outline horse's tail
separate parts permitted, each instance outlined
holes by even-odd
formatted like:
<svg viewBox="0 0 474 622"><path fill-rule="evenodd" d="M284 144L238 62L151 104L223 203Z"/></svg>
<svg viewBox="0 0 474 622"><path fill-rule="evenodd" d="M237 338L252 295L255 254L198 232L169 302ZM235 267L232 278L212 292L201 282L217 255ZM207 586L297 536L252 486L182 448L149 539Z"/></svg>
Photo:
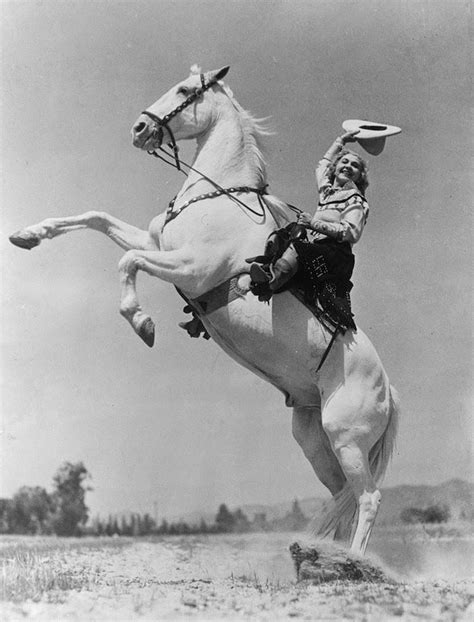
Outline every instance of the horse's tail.
<svg viewBox="0 0 474 622"><path fill-rule="evenodd" d="M348 482L346 482L341 490L335 495L326 509L322 520L317 529L317 536L325 537L337 530L343 538L349 538L351 526L357 511L357 500ZM369 452L369 461L371 472L377 484L382 480L394 450L398 427L400 407L398 394L394 387L389 385L389 420L384 432Z"/></svg>
<svg viewBox="0 0 474 622"><path fill-rule="evenodd" d="M369 461L372 474L377 484L381 481L385 473L395 447L395 443L398 430L398 426L400 410L400 405L398 393L394 387L390 385L389 390L389 397L390 401L389 410L389 420L385 431L372 448L369 454Z"/></svg>

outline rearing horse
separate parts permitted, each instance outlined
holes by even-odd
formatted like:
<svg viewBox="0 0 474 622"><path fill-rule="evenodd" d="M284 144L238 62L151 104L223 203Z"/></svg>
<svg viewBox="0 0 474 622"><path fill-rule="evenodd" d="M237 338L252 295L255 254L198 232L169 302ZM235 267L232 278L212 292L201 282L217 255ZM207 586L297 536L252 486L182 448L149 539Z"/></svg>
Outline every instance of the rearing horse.
<svg viewBox="0 0 474 622"><path fill-rule="evenodd" d="M78 216L45 220L11 236L12 243L29 250L45 239L83 228L99 230L127 251L118 265L122 290L120 312L149 346L154 344L154 323L140 306L135 285L138 269L175 285L193 306L213 340L234 359L285 393L287 406L293 406L293 434L320 480L331 492L335 500L321 527L321 534L335 533L337 539L352 539L351 551L364 554L382 496L376 486L386 468L394 445L398 416L398 400L374 348L361 330L339 334L322 367L318 368L332 336L310 311L289 292L274 295L269 305L261 303L250 291L247 258L261 253L269 233L295 219L289 206L265 192L266 170L258 140L264 132L258 121L241 108L222 79L229 67L203 74L193 72L140 115L132 129L133 145L156 156L164 141L174 147L178 165L176 141L195 138L198 147L187 179L167 211L152 220L146 232L102 212L90 211Z"/></svg>

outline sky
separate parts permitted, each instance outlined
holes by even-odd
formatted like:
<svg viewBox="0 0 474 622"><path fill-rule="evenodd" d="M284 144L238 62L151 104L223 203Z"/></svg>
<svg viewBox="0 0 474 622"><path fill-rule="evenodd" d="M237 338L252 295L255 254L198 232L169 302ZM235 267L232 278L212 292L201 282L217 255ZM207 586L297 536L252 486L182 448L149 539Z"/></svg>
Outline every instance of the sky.
<svg viewBox="0 0 474 622"><path fill-rule="evenodd" d="M172 286L142 274L139 278L139 296L158 326L155 348L146 348L119 313L118 262L123 252L98 232L80 231L46 242L30 252L9 245L8 234L49 217L71 215L100 208L144 230L184 183L181 175L131 146L130 129L141 111L187 75L194 62L208 70L231 65L226 80L240 104L259 117L267 117L275 133L265 141L271 193L310 212L316 207L313 168L340 130L343 120L356 118L396 125L403 129L378 157L365 155L369 165L369 221L356 251L353 302L357 323L371 338L403 403L397 448L384 485L435 484L457 477L472 480L472 127L470 119L472 3L462 0L248 0L20 1L1 1L1 123L2 205L0 251L2 257L1 378L1 497L12 496L21 485L51 487L53 475L62 462L82 460L92 476L87 502L93 516L134 510L172 518L193 511L214 511L222 501L234 508L249 503L271 503L326 494L291 434L291 414L278 391L235 363L211 341L191 340L176 324L183 319L182 302ZM183 154L192 154L192 145L185 145Z"/></svg>

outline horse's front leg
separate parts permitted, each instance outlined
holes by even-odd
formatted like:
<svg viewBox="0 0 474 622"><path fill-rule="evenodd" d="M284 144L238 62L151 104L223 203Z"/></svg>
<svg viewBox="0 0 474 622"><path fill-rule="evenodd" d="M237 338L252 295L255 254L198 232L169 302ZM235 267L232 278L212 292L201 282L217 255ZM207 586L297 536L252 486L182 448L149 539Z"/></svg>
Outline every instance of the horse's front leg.
<svg viewBox="0 0 474 622"><path fill-rule="evenodd" d="M39 245L43 239L51 239L69 232L82 229L91 229L103 233L125 250L135 249L144 250L152 250L157 248L156 244L150 236L148 231L142 230L101 211L89 211L79 215L61 218L49 218L19 231L10 236L10 241L18 247L30 250Z"/></svg>
<svg viewBox="0 0 474 622"><path fill-rule="evenodd" d="M129 322L134 330L150 348L154 345L155 326L151 317L144 312L139 303L136 287L136 278L138 270L142 270L151 275L179 286L185 286L193 277L194 269L191 254L184 249L170 251L143 251L131 250L125 254L119 263L119 270L122 290L121 295L120 312Z"/></svg>

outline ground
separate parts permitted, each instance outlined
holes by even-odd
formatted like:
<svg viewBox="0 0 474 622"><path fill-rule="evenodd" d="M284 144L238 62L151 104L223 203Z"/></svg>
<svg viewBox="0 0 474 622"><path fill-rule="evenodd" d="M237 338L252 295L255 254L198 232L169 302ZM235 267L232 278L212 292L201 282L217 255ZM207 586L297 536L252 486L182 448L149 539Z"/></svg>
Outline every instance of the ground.
<svg viewBox="0 0 474 622"><path fill-rule="evenodd" d="M474 620L474 609L469 567L448 571L448 578L430 578L430 567L426 578L420 571L395 574L393 568L384 568L396 580L379 583L345 581L341 580L319 585L304 582L298 583L288 547L300 534L243 534L239 535L170 537L148 540L114 538L76 541L52 539L4 539L0 548L4 561L3 601L0 605L1 619L5 622L22 619L94 621L117 620L283 620L293 618L305 620L360 620L378 622L384 620ZM472 539L446 549L472 552ZM452 561L452 557L446 560L445 570ZM443 549L441 541L435 547Z"/></svg>

